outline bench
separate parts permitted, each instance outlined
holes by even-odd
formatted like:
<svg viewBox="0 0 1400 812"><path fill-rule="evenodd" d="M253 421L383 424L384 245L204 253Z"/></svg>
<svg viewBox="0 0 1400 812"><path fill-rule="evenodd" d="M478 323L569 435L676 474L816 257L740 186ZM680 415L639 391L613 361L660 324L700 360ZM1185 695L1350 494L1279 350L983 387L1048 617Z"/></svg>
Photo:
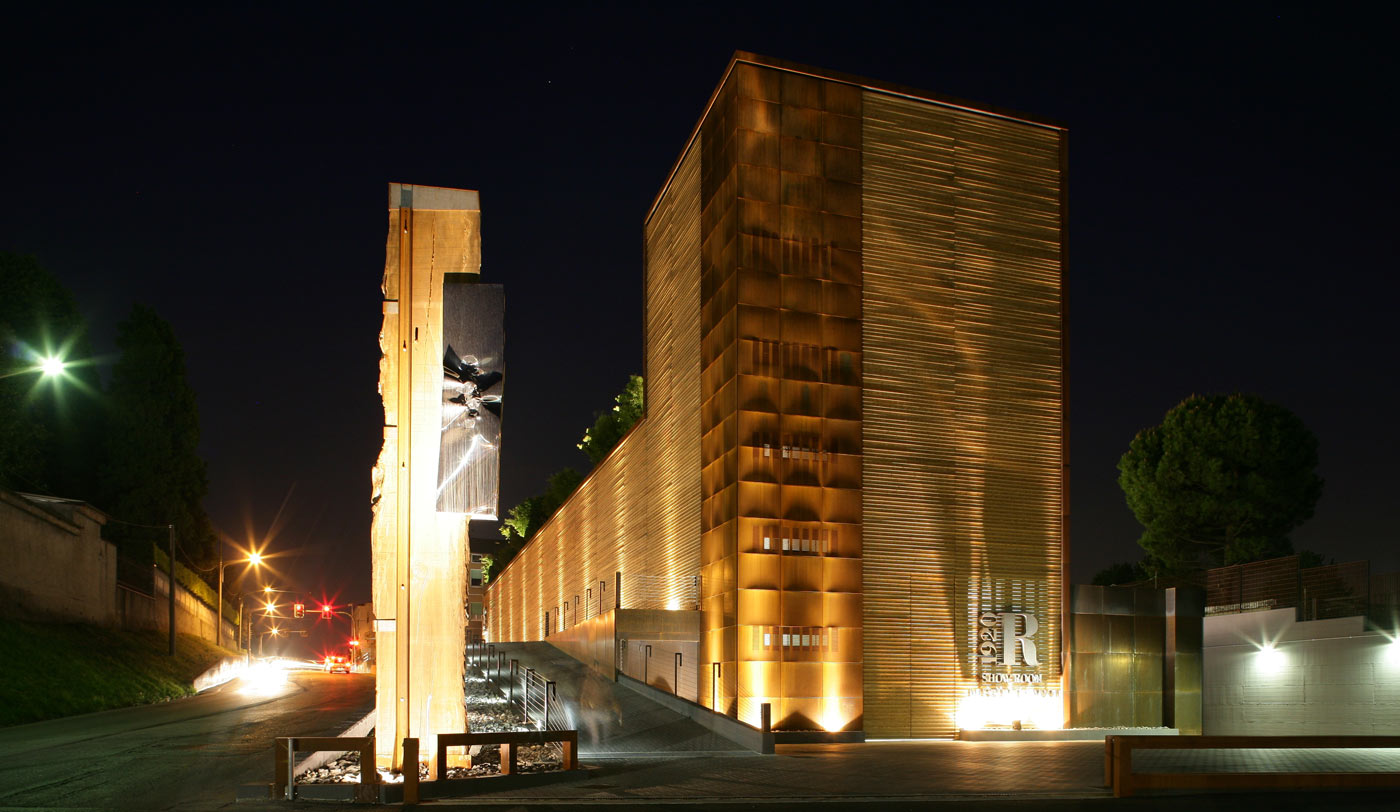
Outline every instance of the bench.
<svg viewBox="0 0 1400 812"><path fill-rule="evenodd" d="M501 749L501 775L509 775L518 772L517 751L518 746L560 742L563 748L563 770L578 770L578 735L576 730L561 731L528 731L438 734L435 764L434 780L446 780L446 756L448 747L467 747L479 745L498 744Z"/></svg>
<svg viewBox="0 0 1400 812"><path fill-rule="evenodd" d="M1239 772L1133 773L1133 751L1145 749L1201 750L1206 749L1330 749L1353 748L1400 748L1400 736L1166 736L1110 735L1105 738L1105 782L1113 791L1115 797L1129 797L1138 789L1216 789L1367 788L1400 786L1400 772Z"/></svg>

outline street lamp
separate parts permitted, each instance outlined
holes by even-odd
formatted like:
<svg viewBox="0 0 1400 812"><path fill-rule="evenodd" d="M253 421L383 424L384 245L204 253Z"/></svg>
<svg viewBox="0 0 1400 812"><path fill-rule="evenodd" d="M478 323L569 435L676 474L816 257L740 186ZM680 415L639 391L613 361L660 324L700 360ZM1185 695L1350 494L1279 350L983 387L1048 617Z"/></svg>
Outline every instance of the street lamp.
<svg viewBox="0 0 1400 812"><path fill-rule="evenodd" d="M223 558L223 546L222 541L219 546L220 550L220 558L218 568L218 597L215 615L216 635L216 644L222 646L222 619L224 576L224 569L229 564L246 563L256 568L260 566L263 560L261 555L256 552L250 552L247 558L233 561L225 562ZM241 631L242 622L242 596L240 596L240 604L238 622ZM173 582L173 564L172 566L172 584Z"/></svg>
<svg viewBox="0 0 1400 812"><path fill-rule="evenodd" d="M62 374L66 368L66 364L61 358L55 357L47 357L40 360L40 370L43 376L48 377L54 377Z"/></svg>
<svg viewBox="0 0 1400 812"><path fill-rule="evenodd" d="M242 628L242 600L248 595L256 595L261 594L264 605L263 610L264 617L273 617L278 605L273 600L274 593L299 594L294 590L277 589L269 585L264 585L259 592L251 592L240 594L240 633ZM252 647L253 624L250 620L248 632L248 649ZM259 645L261 657L261 638L260 636ZM253 553L248 560L252 561L252 557Z"/></svg>
<svg viewBox="0 0 1400 812"><path fill-rule="evenodd" d="M264 633L259 636L259 657L263 657L263 641L265 637L270 636L276 637L280 636L281 632L280 628L276 626L272 626Z"/></svg>

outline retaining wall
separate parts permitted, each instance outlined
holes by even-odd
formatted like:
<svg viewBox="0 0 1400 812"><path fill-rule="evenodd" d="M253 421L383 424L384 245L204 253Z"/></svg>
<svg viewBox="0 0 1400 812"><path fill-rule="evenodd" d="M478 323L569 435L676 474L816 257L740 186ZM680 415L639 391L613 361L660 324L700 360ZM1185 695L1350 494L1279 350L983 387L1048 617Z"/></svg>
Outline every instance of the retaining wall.
<svg viewBox="0 0 1400 812"><path fill-rule="evenodd" d="M1204 734L1210 735L1400 735L1400 647L1380 631L1368 630L1363 616L1298 622L1294 608L1207 617L1204 624Z"/></svg>
<svg viewBox="0 0 1400 812"><path fill-rule="evenodd" d="M116 548L100 538L100 530L106 519L104 514L81 502L0 491L0 614L29 619L71 621L108 625L115 623Z"/></svg>
<svg viewBox="0 0 1400 812"><path fill-rule="evenodd" d="M121 585L117 589L117 618L123 628L168 631L169 609L169 577L158 569L154 574L154 595L148 595ZM215 612L181 585L176 583L176 626L179 633L195 634L211 642L216 642ZM236 627L225 620L223 624L223 645L233 649L236 638Z"/></svg>

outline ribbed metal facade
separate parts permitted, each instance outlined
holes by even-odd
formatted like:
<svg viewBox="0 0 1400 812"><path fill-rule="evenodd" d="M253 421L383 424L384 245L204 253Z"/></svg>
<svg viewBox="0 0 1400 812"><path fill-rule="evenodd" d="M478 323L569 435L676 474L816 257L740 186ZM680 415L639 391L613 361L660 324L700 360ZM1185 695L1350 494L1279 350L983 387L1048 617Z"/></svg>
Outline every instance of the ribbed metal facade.
<svg viewBox="0 0 1400 812"><path fill-rule="evenodd" d="M700 685L703 703L756 726L767 703L776 729L860 729L861 719L860 477L860 90L851 85L754 64L737 64L701 124L703 204L701 286L704 373L702 555L703 608Z"/></svg>
<svg viewBox="0 0 1400 812"><path fill-rule="evenodd" d="M1062 432L1060 130L875 92L866 92L863 123L864 349L865 667L866 731L869 736L951 736L955 731L956 701L975 683L978 611L1026 610L1040 617L1045 680L1059 681L1063 440Z"/></svg>
<svg viewBox="0 0 1400 812"><path fill-rule="evenodd" d="M546 612L555 630L590 617L589 600L604 608L615 572L649 579L646 594L622 595L625 608L691 608L697 594L702 612L698 686L701 703L756 724L761 703L771 703L775 728L863 729L871 737L953 736L959 696L977 683L979 612L1034 613L1045 686L1058 686L1063 563L1064 393L1062 353L1063 129L743 54L727 72L646 223L646 417L490 587L487 602L493 640L540 640Z"/></svg>

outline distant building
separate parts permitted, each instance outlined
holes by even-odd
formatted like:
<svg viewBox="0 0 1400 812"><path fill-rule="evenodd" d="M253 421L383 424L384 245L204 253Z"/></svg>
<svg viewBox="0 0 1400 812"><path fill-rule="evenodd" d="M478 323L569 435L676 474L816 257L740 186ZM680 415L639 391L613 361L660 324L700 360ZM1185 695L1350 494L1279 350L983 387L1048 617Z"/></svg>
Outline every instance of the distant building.
<svg viewBox="0 0 1400 812"><path fill-rule="evenodd" d="M732 60L645 220L645 416L503 571L493 575L485 599L491 640L537 640L564 632L614 608L699 611L697 656L682 658L702 704L756 726L766 703L775 730L859 731L878 737L949 737L992 698L1015 694L1036 704L1046 726L1059 726L1066 511L1064 316L1066 130L1057 123L741 52Z"/></svg>
<svg viewBox="0 0 1400 812"><path fill-rule="evenodd" d="M481 642L484 638L484 611L485 579L482 560L484 553L470 553L468 585L468 595L466 607L467 619L467 640L471 642Z"/></svg>
<svg viewBox="0 0 1400 812"><path fill-rule="evenodd" d="M1367 560L1304 568L1297 555L1210 570L1207 574L1203 657L1204 667L1203 728L1207 735L1395 735L1400 729L1400 623L1400 573L1372 574Z"/></svg>
<svg viewBox="0 0 1400 812"><path fill-rule="evenodd" d="M376 661L376 636L374 626L375 617L372 602L352 604L351 609L352 639L358 641L358 647L353 646L358 663L363 667L373 667Z"/></svg>

